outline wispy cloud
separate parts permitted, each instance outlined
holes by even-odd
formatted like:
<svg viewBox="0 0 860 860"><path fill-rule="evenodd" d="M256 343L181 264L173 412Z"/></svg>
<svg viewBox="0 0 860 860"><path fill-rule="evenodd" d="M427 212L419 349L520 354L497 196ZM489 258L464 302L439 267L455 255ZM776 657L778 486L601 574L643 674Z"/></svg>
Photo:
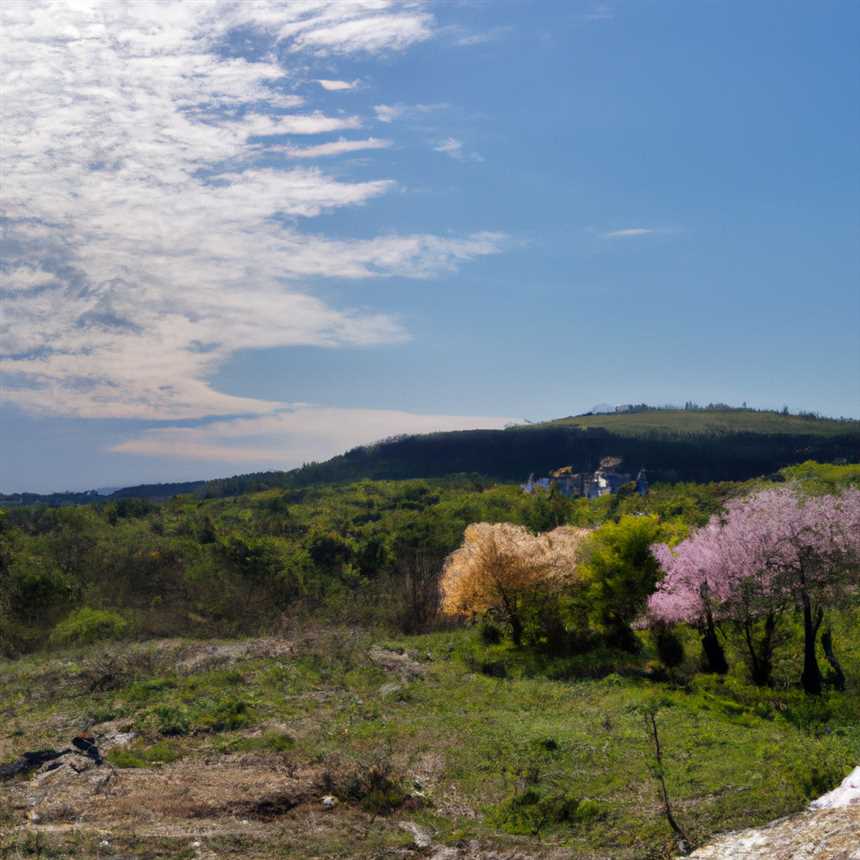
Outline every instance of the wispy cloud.
<svg viewBox="0 0 860 860"><path fill-rule="evenodd" d="M411 118L436 112L449 108L447 103L416 104L410 105L398 103L396 104L379 104L374 106L374 110L377 120L384 123L392 123L395 119L406 118Z"/></svg>
<svg viewBox="0 0 860 860"><path fill-rule="evenodd" d="M497 41L505 37L512 31L512 27L508 26L499 26L486 31L472 32L467 32L457 29L454 40L454 44L461 47L468 47L485 44Z"/></svg>
<svg viewBox="0 0 860 860"><path fill-rule="evenodd" d="M455 159L462 159L464 155L462 141L453 137L449 137L444 140L439 142L434 148L435 151L443 153Z"/></svg>
<svg viewBox="0 0 860 860"><path fill-rule="evenodd" d="M402 106L392 105L380 104L374 106L376 117L380 122L386 123L390 123L402 115L403 111Z"/></svg>
<svg viewBox="0 0 860 860"><path fill-rule="evenodd" d="M409 336L393 315L334 306L313 295L308 278L429 277L501 248L505 238L490 232L466 236L396 235L357 240L333 238L300 229L301 220L344 207L363 205L396 187L389 178L351 181L306 164L278 166L267 156L286 152L305 162L361 147L380 148L388 141L322 141L303 148L283 139L359 128L362 117L300 110L303 100L291 90L306 81L317 55L398 51L432 36L434 20L421 0L304 0L299 4L268 0L165 4L33 0L0 5L0 75L4 79L0 201L5 215L0 226L0 398L32 411L76 416L170 420L277 411L282 405L218 391L211 381L218 368L238 350L299 345L332 347L397 342ZM273 61L226 56L218 49L237 28L253 28L271 41Z"/></svg>
<svg viewBox="0 0 860 860"><path fill-rule="evenodd" d="M354 80L350 82L340 80L322 79L316 80L325 91L342 91L355 89L359 84L359 80Z"/></svg>
<svg viewBox="0 0 860 860"><path fill-rule="evenodd" d="M350 409L305 405L299 405L280 410L269 416L214 422L198 427L172 427L149 430L112 448L117 453L234 463L248 468L250 463L260 468L290 468L305 462L321 460L359 445L370 444L390 435L481 428L503 428L511 419L497 417L430 415L393 410L369 409Z"/></svg>
<svg viewBox="0 0 860 860"><path fill-rule="evenodd" d="M466 152L462 141L453 137L449 137L440 141L433 147L434 151L442 153L456 160L467 160L480 162L484 161L483 157L477 152Z"/></svg>
<svg viewBox="0 0 860 860"><path fill-rule="evenodd" d="M348 140L342 139L312 146L300 148L288 148L284 150L293 158L308 159L333 156L367 150L376 150L389 148L393 142L389 140L370 137L362 140Z"/></svg>
<svg viewBox="0 0 860 860"><path fill-rule="evenodd" d="M655 234L659 232L656 228L647 228L637 227L635 228L627 228L608 231L601 234L602 237L607 239L624 238L642 237Z"/></svg>
<svg viewBox="0 0 860 860"><path fill-rule="evenodd" d="M611 20L616 16L613 10L607 3L599 3L581 17L586 21L591 22L606 21Z"/></svg>

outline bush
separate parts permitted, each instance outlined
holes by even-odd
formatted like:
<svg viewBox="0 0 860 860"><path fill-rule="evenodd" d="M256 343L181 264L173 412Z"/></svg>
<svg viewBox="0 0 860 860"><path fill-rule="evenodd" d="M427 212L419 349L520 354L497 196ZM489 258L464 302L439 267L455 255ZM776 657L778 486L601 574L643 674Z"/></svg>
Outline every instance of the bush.
<svg viewBox="0 0 860 860"><path fill-rule="evenodd" d="M499 644L502 640L502 631L498 626L488 619L483 619L480 624L479 629L479 633L482 643L489 645Z"/></svg>
<svg viewBox="0 0 860 860"><path fill-rule="evenodd" d="M122 638L128 630L128 622L119 613L109 610L104 610L82 607L69 615L55 627L50 637L51 643L57 645L90 644L95 642Z"/></svg>
<svg viewBox="0 0 860 860"><path fill-rule="evenodd" d="M107 755L108 761L117 768L145 768L157 763L167 764L175 761L181 757L181 753L164 741L148 747L139 745L126 749L113 749Z"/></svg>
<svg viewBox="0 0 860 860"><path fill-rule="evenodd" d="M247 727L251 721L251 714L247 703L240 699L230 698L210 703L204 703L200 713L195 721L195 727L201 730L214 732L233 731Z"/></svg>
<svg viewBox="0 0 860 860"><path fill-rule="evenodd" d="M654 631L654 640L658 655L660 660L666 668L670 669L675 668L683 663L685 657L683 643L674 631L671 628L662 626Z"/></svg>
<svg viewBox="0 0 860 860"><path fill-rule="evenodd" d="M544 793L537 788L529 788L524 791L515 793L494 808L491 813L490 818L499 828L509 833L521 835L536 835L548 827L577 821L579 817L577 814L580 800L567 793ZM595 817L588 806L584 819Z"/></svg>

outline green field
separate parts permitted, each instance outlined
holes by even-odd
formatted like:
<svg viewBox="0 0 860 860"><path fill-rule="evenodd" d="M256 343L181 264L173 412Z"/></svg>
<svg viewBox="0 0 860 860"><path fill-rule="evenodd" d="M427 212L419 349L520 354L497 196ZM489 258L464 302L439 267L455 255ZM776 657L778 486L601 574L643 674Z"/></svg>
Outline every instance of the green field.
<svg viewBox="0 0 860 860"><path fill-rule="evenodd" d="M640 436L654 434L666 434L703 435L748 433L763 434L827 436L860 435L859 421L787 415L777 412L734 409L728 410L709 409L687 410L654 409L637 412L569 417L532 425L536 428L567 426L586 428L602 428L622 436Z"/></svg>
<svg viewBox="0 0 860 860"><path fill-rule="evenodd" d="M0 783L0 857L94 857L105 838L122 857L371 858L414 842L404 825L417 826L439 847L477 844L483 849L520 850L522 857L663 858L673 853L673 837L662 815L641 708L656 705L669 789L677 817L697 845L720 831L755 825L795 811L839 781L860 760L859 690L813 703L789 689L755 690L734 675L723 681L692 674L692 662L671 681L648 680L649 655L591 654L586 659L538 660L504 646L482 646L475 629L385 640L346 629L306 628L275 640L196 643L176 640L60 653L0 664L0 699L3 703L0 760L10 759L23 750L62 745L80 728L89 726L99 739L119 730L135 733L129 745L108 754L114 773L109 792L81 793L78 782L36 792L40 824L24 826L33 782ZM857 645L845 655L851 676L860 674ZM323 795L339 798L334 811L322 810ZM845 616L838 627L840 638L855 619Z"/></svg>

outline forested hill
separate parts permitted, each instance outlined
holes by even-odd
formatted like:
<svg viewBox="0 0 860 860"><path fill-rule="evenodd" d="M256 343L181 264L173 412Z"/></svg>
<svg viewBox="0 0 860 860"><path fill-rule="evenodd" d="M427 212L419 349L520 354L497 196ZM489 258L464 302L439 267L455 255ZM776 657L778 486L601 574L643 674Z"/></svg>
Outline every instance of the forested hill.
<svg viewBox="0 0 860 860"><path fill-rule="evenodd" d="M578 469L595 469L603 456L622 456L627 472L645 466L652 481L696 481L743 480L775 472L782 467L807 460L860 462L860 422L740 410L644 410L640 412L572 417L541 424L524 425L502 430L476 430L403 437L372 446L358 448L320 464L312 464L288 474L291 483L299 485L370 478L386 479L441 476L454 473L476 473L503 481L525 480L532 471L538 476L565 464Z"/></svg>
<svg viewBox="0 0 860 860"><path fill-rule="evenodd" d="M475 430L400 437L355 449L321 463L309 464L293 471L257 473L205 482L135 486L116 491L112 496L72 494L0 496L0 504L77 504L105 499L164 498L188 492L214 498L274 487L300 487L318 483L341 483L364 479L400 479L436 477L473 472L499 481L523 481L533 472L539 476L562 465L571 465L576 469L594 469L605 455L623 457L623 470L635 471L644 466L651 481L700 481L743 480L772 473L785 466L813 459L822 462L860 462L860 421L739 409L692 409L678 410L639 408L625 413L573 416L539 424L520 425L503 430Z"/></svg>

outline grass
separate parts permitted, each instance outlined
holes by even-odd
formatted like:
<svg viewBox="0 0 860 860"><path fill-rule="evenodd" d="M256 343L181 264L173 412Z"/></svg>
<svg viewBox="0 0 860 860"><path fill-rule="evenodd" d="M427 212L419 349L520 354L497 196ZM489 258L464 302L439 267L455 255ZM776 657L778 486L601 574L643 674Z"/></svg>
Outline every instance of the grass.
<svg viewBox="0 0 860 860"><path fill-rule="evenodd" d="M860 435L860 421L785 415L777 412L746 410L662 410L568 417L531 426L542 428L554 426L574 426L584 428L603 428L623 436L634 436L685 434L708 435L718 434L745 433L827 436Z"/></svg>
<svg viewBox="0 0 860 860"><path fill-rule="evenodd" d="M0 759L12 758L15 752L63 742L72 729L104 715L134 728L138 735L131 747L111 752L108 759L124 774L153 769L195 777L226 762L247 770L259 765L264 784L268 774L310 774L294 806L262 798L276 813L251 833L214 833L208 846L221 856L272 857L370 856L410 841L396 823L407 820L432 829L437 845L478 839L483 846L539 853L554 845L576 857L657 858L670 856L673 836L661 814L642 710L655 707L664 749L666 779L677 817L697 844L721 831L756 825L801 809L810 798L832 788L860 759L860 729L855 718L860 702L860 642L841 649L853 688L812 702L787 684L793 653L777 669L777 687L762 691L747 684L739 673L722 679L693 674L691 658L670 683L648 680L649 651L636 658L611 652L552 661L514 650L505 644L484 646L475 631L459 630L381 642L388 647L405 649L425 672L411 681L398 678L368 659L373 638L353 631L323 631L298 643L293 657L254 658L188 675L177 674L171 650L159 642L141 646L140 673L113 689L90 694L80 688L94 654L88 649L0 664L0 699L5 728L0 734ZM8 827L0 840L0 857L25 856L24 840L42 839L41 856L86 856L86 834L34 834ZM178 857L190 842L118 828L111 835L129 857ZM318 812L320 797L331 792L342 802L327 818ZM838 642L847 642L853 618L845 616L835 631ZM16 784L0 784L0 801L20 790Z"/></svg>

